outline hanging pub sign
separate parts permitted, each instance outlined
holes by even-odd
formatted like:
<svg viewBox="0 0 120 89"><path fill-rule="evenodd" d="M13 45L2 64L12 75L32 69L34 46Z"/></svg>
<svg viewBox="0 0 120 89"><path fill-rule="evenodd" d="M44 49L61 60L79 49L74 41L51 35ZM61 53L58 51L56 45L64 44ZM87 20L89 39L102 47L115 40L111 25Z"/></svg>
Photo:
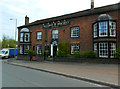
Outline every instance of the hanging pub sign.
<svg viewBox="0 0 120 89"><path fill-rule="evenodd" d="M49 29L58 27L67 26L65 25L70 25L70 21L63 20L65 21L59 21L50 23L44 24L42 26L43 29Z"/></svg>

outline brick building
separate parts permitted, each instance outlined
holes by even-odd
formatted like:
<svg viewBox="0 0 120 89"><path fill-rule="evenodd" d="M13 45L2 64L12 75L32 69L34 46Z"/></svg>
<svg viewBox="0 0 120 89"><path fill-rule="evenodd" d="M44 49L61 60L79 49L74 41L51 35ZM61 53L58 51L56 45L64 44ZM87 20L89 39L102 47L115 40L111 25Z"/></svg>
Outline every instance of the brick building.
<svg viewBox="0 0 120 89"><path fill-rule="evenodd" d="M18 57L22 56L20 55L26 55L25 50L33 49L36 53L37 54L42 54L40 53L45 51L45 50L50 48L51 50L51 56L58 50L57 45L58 42L63 41L69 42L70 46L70 54L73 54L74 51L80 51L80 52L92 50L97 53L98 57L101 58L113 58L114 56L114 54L117 48L120 47L120 14L120 3L106 6L97 8L94 8L94 4L95 3L91 2L91 9L88 9L86 10L60 16L34 21L36 22L29 23L29 17L26 16L25 19L25 25L18 27L18 46L19 48L18 53L19 53Z"/></svg>

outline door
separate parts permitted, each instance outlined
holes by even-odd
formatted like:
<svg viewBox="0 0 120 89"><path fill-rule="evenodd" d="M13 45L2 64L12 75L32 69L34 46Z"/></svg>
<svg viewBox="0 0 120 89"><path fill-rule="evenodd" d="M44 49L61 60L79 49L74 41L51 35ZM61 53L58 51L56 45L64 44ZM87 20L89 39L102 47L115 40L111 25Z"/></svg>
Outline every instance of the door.
<svg viewBox="0 0 120 89"><path fill-rule="evenodd" d="M57 46L53 46L53 57L55 57L57 50Z"/></svg>

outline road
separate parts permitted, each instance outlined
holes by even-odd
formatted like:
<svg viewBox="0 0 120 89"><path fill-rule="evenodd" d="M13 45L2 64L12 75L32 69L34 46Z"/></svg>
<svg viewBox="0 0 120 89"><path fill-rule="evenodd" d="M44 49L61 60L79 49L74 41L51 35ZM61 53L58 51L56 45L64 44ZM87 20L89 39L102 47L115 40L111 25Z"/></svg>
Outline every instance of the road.
<svg viewBox="0 0 120 89"><path fill-rule="evenodd" d="M31 69L17 66L10 65L8 64L2 63L2 87L102 87L101 85L97 85L92 83L87 82L74 79L65 77L58 75L48 73L44 72L43 72L36 70Z"/></svg>

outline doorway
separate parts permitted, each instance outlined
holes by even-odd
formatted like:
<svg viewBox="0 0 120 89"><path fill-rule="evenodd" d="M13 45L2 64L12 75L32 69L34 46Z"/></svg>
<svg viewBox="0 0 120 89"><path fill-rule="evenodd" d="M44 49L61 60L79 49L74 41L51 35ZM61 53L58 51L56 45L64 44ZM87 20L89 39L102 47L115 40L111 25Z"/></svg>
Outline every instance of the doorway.
<svg viewBox="0 0 120 89"><path fill-rule="evenodd" d="M55 46L57 45L53 46L53 57L57 56L56 55L57 50L57 46Z"/></svg>

